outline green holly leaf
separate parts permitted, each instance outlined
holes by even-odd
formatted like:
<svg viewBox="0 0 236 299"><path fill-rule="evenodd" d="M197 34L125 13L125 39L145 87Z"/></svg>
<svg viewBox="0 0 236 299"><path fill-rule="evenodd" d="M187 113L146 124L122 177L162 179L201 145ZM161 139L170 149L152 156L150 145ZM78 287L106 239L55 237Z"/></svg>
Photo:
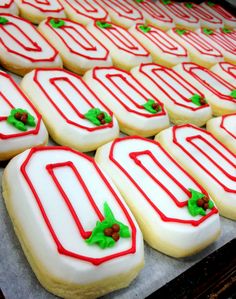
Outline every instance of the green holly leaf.
<svg viewBox="0 0 236 299"><path fill-rule="evenodd" d="M201 215L204 216L206 215L206 211L201 207L200 208L197 204L197 201L202 198L206 196L202 193L190 188L189 190L191 193L191 197L188 201L188 209L189 213L193 216ZM208 209L212 209L214 207L214 203L210 200L209 199L208 205L209 205Z"/></svg>
<svg viewBox="0 0 236 299"><path fill-rule="evenodd" d="M131 235L130 231L128 226L116 220L113 213L110 208L106 201L104 204L104 220L100 222L98 220L95 227L92 232L92 233L89 238L85 240L86 243L90 245L97 244L100 248L104 249L107 248L112 247L115 245L116 241L111 237L104 234L104 230L107 228L111 228L114 224L119 224L120 228L119 234L121 238L129 238Z"/></svg>
<svg viewBox="0 0 236 299"><path fill-rule="evenodd" d="M145 1L143 0L134 0L138 3L141 3Z"/></svg>
<svg viewBox="0 0 236 299"><path fill-rule="evenodd" d="M52 19L51 18L50 23L53 28L59 28L65 25L65 21L60 19Z"/></svg>
<svg viewBox="0 0 236 299"><path fill-rule="evenodd" d="M181 35L179 36L183 35L187 33L187 30L183 29L176 29L175 32L179 35Z"/></svg>
<svg viewBox="0 0 236 299"><path fill-rule="evenodd" d="M103 29L111 28L112 26L112 24L102 21L97 21L96 24L97 26Z"/></svg>
<svg viewBox="0 0 236 299"><path fill-rule="evenodd" d="M202 30L206 35L210 35L214 33L214 30L206 28L203 28Z"/></svg>
<svg viewBox="0 0 236 299"><path fill-rule="evenodd" d="M103 111L102 111L98 108L93 108L91 109L85 114L84 115L85 118L90 121L94 124L98 126L102 125L101 121L97 118L99 114L104 114L104 117L105 123L110 123L112 121L112 117L107 113Z"/></svg>
<svg viewBox="0 0 236 299"><path fill-rule="evenodd" d="M222 32L226 34L231 33L232 33L232 30L226 28L222 28Z"/></svg>
<svg viewBox="0 0 236 299"><path fill-rule="evenodd" d="M140 25L139 28L141 30L145 33L148 33L151 29L152 28L145 25Z"/></svg>
<svg viewBox="0 0 236 299"><path fill-rule="evenodd" d="M161 0L161 1L164 5L168 5L172 3L172 1L170 0Z"/></svg>
<svg viewBox="0 0 236 299"><path fill-rule="evenodd" d="M36 126L35 119L28 111L20 108L15 108L11 110L10 114L7 119L7 123L11 124L12 125L18 129L18 130L23 131L27 131L27 126L34 127ZM27 120L25 124L20 120L16 119L15 116L16 113L20 113L21 114L26 113L27 115Z"/></svg>
<svg viewBox="0 0 236 299"><path fill-rule="evenodd" d="M160 110L161 112L161 106L159 106L158 112L157 110L153 108L153 104L157 104L160 105L152 99L148 99L148 100L145 104L141 105L148 111L153 114L155 114L159 112Z"/></svg>
<svg viewBox="0 0 236 299"><path fill-rule="evenodd" d="M0 24L4 25L5 24L9 22L7 18L3 17L0 16Z"/></svg>
<svg viewBox="0 0 236 299"><path fill-rule="evenodd" d="M190 2L185 3L183 4L188 8L192 8L193 6L194 5Z"/></svg>
<svg viewBox="0 0 236 299"><path fill-rule="evenodd" d="M236 89L233 89L230 94L231 97L236 98Z"/></svg>
<svg viewBox="0 0 236 299"><path fill-rule="evenodd" d="M207 1L207 5L213 7L211 6L215 6L215 3L211 1Z"/></svg>
<svg viewBox="0 0 236 299"><path fill-rule="evenodd" d="M191 98L190 96L190 100L193 101L191 102L198 106L202 106L201 101L202 97L200 95L196 94L194 94ZM206 102L206 101L204 98L205 102Z"/></svg>

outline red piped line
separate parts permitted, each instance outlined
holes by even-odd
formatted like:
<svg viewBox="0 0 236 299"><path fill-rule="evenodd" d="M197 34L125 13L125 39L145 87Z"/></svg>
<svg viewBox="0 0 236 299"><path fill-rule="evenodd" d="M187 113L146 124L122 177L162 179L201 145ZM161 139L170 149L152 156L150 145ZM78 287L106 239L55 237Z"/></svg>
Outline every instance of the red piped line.
<svg viewBox="0 0 236 299"><path fill-rule="evenodd" d="M0 8L6 9L10 8L10 7L13 3L14 0L9 0L9 3L6 2L4 5L0 5Z"/></svg>
<svg viewBox="0 0 236 299"><path fill-rule="evenodd" d="M143 10L147 12L151 17L155 18L160 21L162 22L169 23L173 23L173 19L165 12L164 11L161 7L159 7L152 2L153 1L146 0L146 1L138 3L137 3L142 9Z"/></svg>
<svg viewBox="0 0 236 299"><path fill-rule="evenodd" d="M59 1L55 0L52 1L55 1L53 2L58 4L58 8L56 9L45 9L41 7L40 6L40 5L44 5L50 7L51 4L50 1L46 0L42 1L43 0L36 0L32 1L23 0L22 3L23 4L25 4L35 8L36 9L44 13L54 12L58 13L64 10L63 6L61 5ZM34 2L35 4L31 3Z"/></svg>
<svg viewBox="0 0 236 299"><path fill-rule="evenodd" d="M234 116L234 117L236 121L236 113L232 114L230 114L222 116L221 120L220 127L221 128L234 139L236 139L236 135L232 132L226 127L225 122L226 118Z"/></svg>

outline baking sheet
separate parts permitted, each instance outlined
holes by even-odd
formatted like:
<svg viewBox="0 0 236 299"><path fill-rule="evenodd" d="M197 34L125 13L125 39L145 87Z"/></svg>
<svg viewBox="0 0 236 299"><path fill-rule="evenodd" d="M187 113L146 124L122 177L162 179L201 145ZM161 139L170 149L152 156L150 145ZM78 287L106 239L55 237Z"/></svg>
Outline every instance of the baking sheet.
<svg viewBox="0 0 236 299"><path fill-rule="evenodd" d="M102 298L113 299L117 298L122 299L140 299L144 298L162 286L167 282L174 278L203 258L215 250L219 248L236 236L236 222L221 217L222 232L220 237L217 241L201 252L194 256L182 259L176 259L169 257L154 250L145 244L145 266L138 276L129 287L109 294ZM7 213L1 193L0 194L0 281L0 287L5 295L6 299L52 299L57 297L47 292L38 282L25 257L18 241L14 233L12 225ZM0 184L5 164L0 162ZM13 75L16 82L20 82L20 77ZM19 198L20 201L20 193Z"/></svg>

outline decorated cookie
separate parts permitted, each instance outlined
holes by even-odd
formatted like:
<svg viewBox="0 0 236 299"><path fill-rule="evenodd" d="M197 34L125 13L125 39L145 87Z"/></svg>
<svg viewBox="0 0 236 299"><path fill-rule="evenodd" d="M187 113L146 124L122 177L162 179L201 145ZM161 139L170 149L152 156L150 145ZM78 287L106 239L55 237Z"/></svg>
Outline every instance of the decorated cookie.
<svg viewBox="0 0 236 299"><path fill-rule="evenodd" d="M172 18L160 7L154 4L152 0L141 0L143 1L137 0L129 0L136 4L135 5L141 11L145 19L147 24L151 24L165 31L175 26Z"/></svg>
<svg viewBox="0 0 236 299"><path fill-rule="evenodd" d="M9 14L0 14L0 64L8 70L15 73L19 75L23 75L35 68L40 67L52 68L53 67L61 67L62 63L58 53L56 49L52 47L36 29L28 22L22 19Z"/></svg>
<svg viewBox="0 0 236 299"><path fill-rule="evenodd" d="M143 83L146 88L154 93L164 104L168 112L171 121L176 124L191 123L200 126L204 125L211 117L211 109L204 95L201 90L196 88L175 71L157 64L141 64L141 65L131 70L132 75L137 78L138 81Z"/></svg>
<svg viewBox="0 0 236 299"><path fill-rule="evenodd" d="M0 161L9 159L21 152L33 146L42 145L46 144L48 139L48 135L41 116L11 78L9 75L2 71L0 71L0 105L1 109L0 122Z"/></svg>
<svg viewBox="0 0 236 299"><path fill-rule="evenodd" d="M128 28L140 22L144 22L144 18L142 12L137 8L134 5L131 1L123 0L100 0L99 3L106 11L108 11L110 17L112 22L125 28Z"/></svg>
<svg viewBox="0 0 236 299"><path fill-rule="evenodd" d="M74 22L67 19L60 19L48 18L39 25L38 29L55 47L59 52L62 58L64 66L68 69L78 74L82 74L95 66L112 66L112 61L109 52L83 25Z"/></svg>
<svg viewBox="0 0 236 299"><path fill-rule="evenodd" d="M61 18L65 17L64 9L62 5L59 0L43 0L45 1L37 0L15 0L20 10L20 16L24 18L35 24L38 24L42 21L48 17Z"/></svg>
<svg viewBox="0 0 236 299"><path fill-rule="evenodd" d="M206 1L200 4L204 8L205 12L206 10L210 12L223 21L224 25L228 27L229 28L236 28L236 17L235 17L228 11L218 4L214 3L214 1Z"/></svg>
<svg viewBox="0 0 236 299"><path fill-rule="evenodd" d="M224 62L220 62L220 63L213 66L210 70L213 72L217 74L225 80L232 84L236 84L236 65L230 63Z"/></svg>
<svg viewBox="0 0 236 299"><path fill-rule="evenodd" d="M235 35L235 40L229 38L229 34L227 33L231 32L231 30L223 28L223 29L216 30L204 28L200 28L195 32L212 42L215 47L220 50L223 55L226 62L228 62L236 64L236 37Z"/></svg>
<svg viewBox="0 0 236 299"><path fill-rule="evenodd" d="M122 194L139 224L147 243L154 248L166 254L176 257L182 257L196 253L214 241L219 236L219 217L218 212L213 202L206 191L186 172L174 160L157 142L138 137L126 137L114 141L99 148L95 157L96 162L105 170L109 173L114 182Z"/></svg>
<svg viewBox="0 0 236 299"><path fill-rule="evenodd" d="M0 14L5 13L13 14L14 15L18 15L19 13L18 8L14 1L15 0L1 0L0 5Z"/></svg>
<svg viewBox="0 0 236 299"><path fill-rule="evenodd" d="M236 178L235 174L236 160L236 155L231 152L210 133L204 130L189 124L172 127L161 132L156 138L161 144L173 157L179 163L205 188L215 202L222 216L236 220L236 186L235 182Z"/></svg>
<svg viewBox="0 0 236 299"><path fill-rule="evenodd" d="M88 30L102 42L107 48L110 52L114 66L127 70L129 70L133 67L143 62L151 62L152 60L150 53L148 52L128 30L122 27L108 22L101 21L97 21L91 23L87 26Z"/></svg>
<svg viewBox="0 0 236 299"><path fill-rule="evenodd" d="M207 130L210 132L221 142L229 149L235 154L236 154L236 113L234 114L230 114L215 118L212 119L207 122Z"/></svg>
<svg viewBox="0 0 236 299"><path fill-rule="evenodd" d="M43 286L49 291L63 298L96 298L111 291L127 286L137 275L143 264L143 242L141 233L133 217L126 206L122 198L111 181L96 164L92 158L66 147L36 147L17 156L7 166L3 175L3 194L8 212L12 220L15 231L33 271Z"/></svg>
<svg viewBox="0 0 236 299"><path fill-rule="evenodd" d="M198 17L193 15L188 11L187 7L184 6L171 0L160 0L156 2L156 5L163 9L167 14L171 16L175 23L176 27L185 28L185 29L194 30L200 27L200 21Z"/></svg>
<svg viewBox="0 0 236 299"><path fill-rule="evenodd" d="M84 25L86 25L90 22L96 20L105 20L109 21L111 19L110 18L107 11L99 4L99 1L93 0L60 0L64 7L67 17L72 20L76 22L78 22Z"/></svg>
<svg viewBox="0 0 236 299"><path fill-rule="evenodd" d="M130 33L151 53L153 62L161 64L168 67L171 67L181 62L189 61L189 56L185 48L179 43L172 38L167 34L161 30L151 25L145 25L140 23L136 25L129 29Z"/></svg>
<svg viewBox="0 0 236 299"><path fill-rule="evenodd" d="M205 68L193 63L181 63L173 68L189 82L204 93L207 99L207 100L211 107L214 115L218 116L222 115L236 112L236 85L232 85L216 74Z"/></svg>
<svg viewBox="0 0 236 299"><path fill-rule="evenodd" d="M208 68L212 67L216 63L223 61L224 58L221 52L215 44L210 40L206 37L198 34L189 30L183 29L173 28L167 32L170 36L180 43L183 46L187 49L190 56L190 60L201 65Z"/></svg>
<svg viewBox="0 0 236 299"><path fill-rule="evenodd" d="M192 2L184 2L186 3L181 3L181 7L185 7L189 14L190 14L194 17L195 17L199 18L201 27L205 27L213 29L219 28L223 26L223 22L221 18L217 17L212 11L210 12L206 9L200 5Z"/></svg>
<svg viewBox="0 0 236 299"><path fill-rule="evenodd" d="M80 77L64 70L56 69L49 70L47 69L37 69L26 75L23 79L21 83L22 88L43 116L46 125L49 131L50 135L58 144L70 146L81 151L90 151L94 150L99 146L116 138L119 132L117 122L112 113L103 103L103 98L98 98Z"/></svg>
<svg viewBox="0 0 236 299"><path fill-rule="evenodd" d="M84 77L85 81L93 90L113 112L117 119L121 130L125 133L131 135L137 135L145 137L152 136L157 132L169 126L169 121L167 113L159 99L150 92L138 81L129 73L123 70L112 67L108 68L99 68L97 67L92 70L87 72Z"/></svg>

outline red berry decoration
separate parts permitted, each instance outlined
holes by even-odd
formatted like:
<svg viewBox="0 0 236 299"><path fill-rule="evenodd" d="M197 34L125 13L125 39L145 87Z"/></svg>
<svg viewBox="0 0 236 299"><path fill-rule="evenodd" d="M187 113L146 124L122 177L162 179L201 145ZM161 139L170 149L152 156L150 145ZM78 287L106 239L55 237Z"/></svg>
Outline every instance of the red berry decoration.
<svg viewBox="0 0 236 299"><path fill-rule="evenodd" d="M111 228L108 228L104 229L104 234L107 236L112 236L113 234L113 229Z"/></svg>
<svg viewBox="0 0 236 299"><path fill-rule="evenodd" d="M114 232L112 235L112 237L116 243L120 238L120 236L118 232Z"/></svg>
<svg viewBox="0 0 236 299"><path fill-rule="evenodd" d="M120 230L120 225L118 224L114 224L113 223L112 228L114 232L119 232Z"/></svg>

